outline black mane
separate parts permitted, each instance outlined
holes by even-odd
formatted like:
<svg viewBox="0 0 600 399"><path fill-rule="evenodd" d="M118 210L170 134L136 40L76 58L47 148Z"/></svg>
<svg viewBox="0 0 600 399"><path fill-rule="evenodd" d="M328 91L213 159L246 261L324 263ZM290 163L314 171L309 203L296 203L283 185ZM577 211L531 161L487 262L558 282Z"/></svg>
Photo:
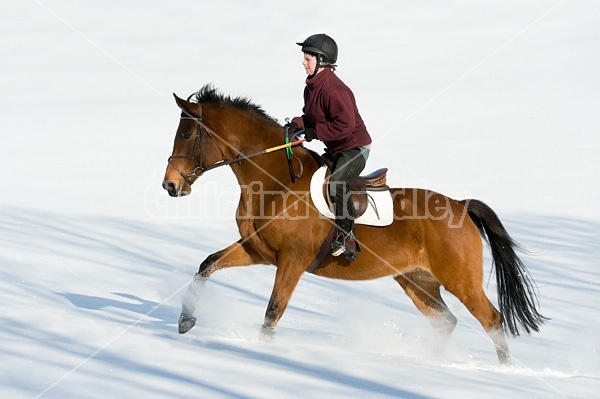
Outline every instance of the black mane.
<svg viewBox="0 0 600 399"><path fill-rule="evenodd" d="M223 104L231 106L241 110L250 112L270 122L280 126L278 120L270 116L263 110L261 106L254 104L251 100L246 97L237 97L233 98L230 96L226 96L221 93L211 84L207 84L190 97L194 97L197 103L208 103Z"/></svg>

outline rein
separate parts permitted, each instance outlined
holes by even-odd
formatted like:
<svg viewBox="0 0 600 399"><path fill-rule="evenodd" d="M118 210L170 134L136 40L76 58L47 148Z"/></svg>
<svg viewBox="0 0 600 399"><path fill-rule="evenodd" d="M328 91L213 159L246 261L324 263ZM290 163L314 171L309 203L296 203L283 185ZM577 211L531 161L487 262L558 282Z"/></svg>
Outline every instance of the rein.
<svg viewBox="0 0 600 399"><path fill-rule="evenodd" d="M291 147L296 146L306 141L305 139L300 139L293 141L286 140L285 144L269 148L253 153L245 155L240 153L235 159L225 160L225 154L209 130L205 127L200 118L198 118L182 115L180 119L194 120L197 124L196 133L194 139L194 144L191 152L189 156L181 155L171 155L168 159L168 164L179 173L182 178L189 184L192 184L191 178L197 178L206 172L219 167L241 162L257 156L284 149L291 151ZM209 137L221 153L223 159L209 166L204 166L203 161L203 127ZM178 167L173 161L175 159L183 159L196 162L198 166L196 166L192 172L187 174ZM199 150L198 158L193 157L197 150ZM201 171L200 175L197 171ZM291 179L294 179L293 174Z"/></svg>

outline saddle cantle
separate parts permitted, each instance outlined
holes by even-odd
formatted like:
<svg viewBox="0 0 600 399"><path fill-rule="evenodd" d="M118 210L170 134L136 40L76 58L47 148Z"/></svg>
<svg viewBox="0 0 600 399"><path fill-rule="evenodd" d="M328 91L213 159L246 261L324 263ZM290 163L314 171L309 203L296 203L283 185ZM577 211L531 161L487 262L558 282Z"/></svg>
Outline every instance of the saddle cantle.
<svg viewBox="0 0 600 399"><path fill-rule="evenodd" d="M386 178L387 168L383 168L371 173L357 178L351 185L351 197L354 207L355 223L374 226L387 226L391 224L393 220L393 203L391 194L389 188L386 184ZM330 219L335 219L334 210L329 193L329 180L330 172L327 166L323 166L315 172L311 180L311 198L315 206L321 215Z"/></svg>
<svg viewBox="0 0 600 399"><path fill-rule="evenodd" d="M390 188L386 185L387 179L387 168L381 168L369 174L363 176L359 176L351 186L352 187L357 187L362 188L363 186L368 190L387 190Z"/></svg>

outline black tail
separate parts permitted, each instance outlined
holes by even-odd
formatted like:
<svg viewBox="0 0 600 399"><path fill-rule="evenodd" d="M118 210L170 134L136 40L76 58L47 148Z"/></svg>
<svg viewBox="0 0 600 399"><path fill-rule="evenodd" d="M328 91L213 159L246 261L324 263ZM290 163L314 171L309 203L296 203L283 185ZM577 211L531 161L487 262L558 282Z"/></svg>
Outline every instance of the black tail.
<svg viewBox="0 0 600 399"><path fill-rule="evenodd" d="M481 235L490 246L497 281L498 299L500 311L503 317L505 331L513 335L519 335L519 328L529 334L532 330L539 332L539 326L548 320L536 310L537 299L532 278L528 274L526 268L515 252L520 246L509 235L496 214L491 208L481 201L471 199L461 201L466 207L469 215L478 228Z"/></svg>

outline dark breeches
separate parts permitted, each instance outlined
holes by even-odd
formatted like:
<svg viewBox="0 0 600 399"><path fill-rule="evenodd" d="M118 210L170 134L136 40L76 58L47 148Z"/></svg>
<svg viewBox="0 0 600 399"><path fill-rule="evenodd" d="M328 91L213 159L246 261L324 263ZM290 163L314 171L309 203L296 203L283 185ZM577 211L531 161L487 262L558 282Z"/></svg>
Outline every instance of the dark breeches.
<svg viewBox="0 0 600 399"><path fill-rule="evenodd" d="M350 185L360 174L365 169L366 161L359 148L355 148L336 154L336 160L330 180L330 194L335 205L336 224L345 235L352 231L354 217L353 206L349 193L350 189Z"/></svg>

